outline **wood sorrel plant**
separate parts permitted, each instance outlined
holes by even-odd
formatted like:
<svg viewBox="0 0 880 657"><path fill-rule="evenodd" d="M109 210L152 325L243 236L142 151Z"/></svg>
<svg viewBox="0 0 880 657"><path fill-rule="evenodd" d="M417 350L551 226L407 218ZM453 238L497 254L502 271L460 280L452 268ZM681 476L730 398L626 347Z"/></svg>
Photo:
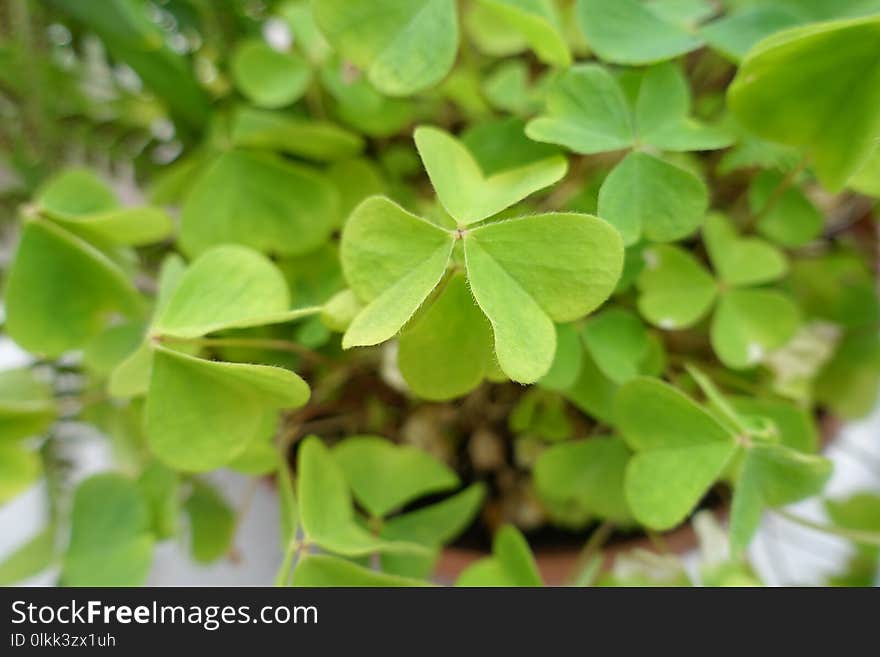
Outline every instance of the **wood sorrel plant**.
<svg viewBox="0 0 880 657"><path fill-rule="evenodd" d="M526 538L561 535L585 542L573 583L691 583L673 558L623 555L615 571L601 572L603 542L626 533L671 531L704 507L730 506L725 528L701 511L694 525L707 542L723 530L730 549L705 561L704 584L756 583L745 553L765 511L823 493L832 466L820 453L819 417L859 418L876 404L880 372L876 202L880 187L880 2L865 0L668 1L664 0L285 0L256 7L170 0L159 8L140 0L27 3L14 5L22 25L1 44L0 94L13 101L1 164L19 183L4 195L18 243L5 270L5 334L33 356L30 366L0 373L0 504L45 479L49 525L0 565L0 584L17 581L56 565L63 585L114 585L146 582L156 542L185 537L194 560L212 562L232 552L242 510L233 510L207 474L223 468L276 482L284 557L276 581L283 585L410 585L430 582L444 546L463 536L485 543L485 555L459 576L459 585L540 585L543 581ZM880 546L879 500L868 493L827 503L829 523L812 528L848 537L861 547L838 583L870 582ZM75 476L75 441L86 424L108 437L119 466L84 480ZM136 82L105 78L115 97L88 92L112 64ZM57 126L70 116L87 128L76 150ZM133 165L140 194L119 195L120 173ZM120 150L95 136L99 129L138 137Z"/></svg>

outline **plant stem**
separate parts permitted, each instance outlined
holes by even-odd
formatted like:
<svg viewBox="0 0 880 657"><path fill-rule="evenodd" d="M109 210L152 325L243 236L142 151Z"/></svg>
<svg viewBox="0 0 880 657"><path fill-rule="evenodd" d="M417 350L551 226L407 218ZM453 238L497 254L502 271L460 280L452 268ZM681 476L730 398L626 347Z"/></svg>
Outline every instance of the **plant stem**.
<svg viewBox="0 0 880 657"><path fill-rule="evenodd" d="M589 585L590 581L595 574L594 569L590 567L598 553L612 534L615 526L610 521L606 521L597 527L585 544L577 559L576 564L573 570L571 583L574 585L585 586ZM589 571L590 577L584 577L585 571Z"/></svg>
<svg viewBox="0 0 880 657"><path fill-rule="evenodd" d="M300 547L300 543L295 537L288 545L285 551L283 560L274 580L274 586L279 587L287 586L290 578L291 572L293 565L294 559Z"/></svg>
<svg viewBox="0 0 880 657"><path fill-rule="evenodd" d="M223 347L263 349L293 353L313 363L325 363L329 361L321 354L294 342L282 339L262 338L179 338L167 336L160 336L159 342L183 343L206 347Z"/></svg>
<svg viewBox="0 0 880 657"><path fill-rule="evenodd" d="M826 525L809 520L781 509L778 509L774 512L791 522L810 529L849 540L859 544L880 547L880 533L860 530L850 529L830 525Z"/></svg>

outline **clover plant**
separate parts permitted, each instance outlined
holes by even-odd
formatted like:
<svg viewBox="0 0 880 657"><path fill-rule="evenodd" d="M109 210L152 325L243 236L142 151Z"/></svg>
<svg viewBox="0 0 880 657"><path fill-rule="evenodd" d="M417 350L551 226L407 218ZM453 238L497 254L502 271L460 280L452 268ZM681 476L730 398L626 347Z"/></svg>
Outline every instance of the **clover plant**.
<svg viewBox="0 0 880 657"><path fill-rule="evenodd" d="M273 484L279 506L278 586L405 586L453 582L461 586L537 586L548 582L541 555L551 537L580 554L567 582L578 585L694 584L674 555L646 551L640 535L664 546L663 533L692 524L704 551L696 584L758 585L747 551L765 513L776 513L852 540L857 547L833 584L865 584L877 568L880 522L877 496L825 497L833 465L820 452L835 435L822 427L865 415L876 405L880 383L880 309L876 278L880 181L880 3L875 0L370 0L281 0L265 2L14 0L18 24L0 40L0 98L4 109L1 207L10 256L3 261L3 334L27 354L26 365L0 372L0 504L10 504L41 480L49 523L0 564L0 584L16 582L53 568L61 585L133 585L148 582L157 544L181 541L197 563L217 562L233 553L247 508L234 508L214 474L223 468ZM88 478L79 475L79 436L97 431L113 451L115 466ZM805 521L782 507L819 495L828 523ZM460 573L444 570L449 546L476 555ZM630 540L641 548L619 549L609 570L603 549Z"/></svg>

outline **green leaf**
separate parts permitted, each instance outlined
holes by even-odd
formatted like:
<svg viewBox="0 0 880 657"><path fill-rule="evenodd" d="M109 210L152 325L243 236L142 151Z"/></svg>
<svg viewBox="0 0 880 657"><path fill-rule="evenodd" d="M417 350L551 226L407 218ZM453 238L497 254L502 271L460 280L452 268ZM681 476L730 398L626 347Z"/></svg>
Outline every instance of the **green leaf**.
<svg viewBox="0 0 880 657"><path fill-rule="evenodd" d="M459 40L456 3L452 0L375 0L369 3L353 3L346 0L314 0L312 6L315 20L328 40L341 55L365 71L370 82L383 93L393 96L409 95L437 84L451 69L455 58Z"/></svg>
<svg viewBox="0 0 880 657"><path fill-rule="evenodd" d="M352 290L365 307L355 318L342 340L344 348L376 344L393 337L418 309L438 283L446 270L455 243L450 233L408 212L384 197L372 197L363 202L352 214L344 229L341 244L341 259L345 276Z"/></svg>
<svg viewBox="0 0 880 657"><path fill-rule="evenodd" d="M455 488L459 483L458 477L449 467L422 450L406 445L396 445L385 438L369 436L356 436L347 438L335 446L332 451L333 456L339 464L356 499L373 517L382 518L423 496Z"/></svg>
<svg viewBox="0 0 880 657"><path fill-rule="evenodd" d="M747 546L757 529L764 506L775 507L792 503L819 493L831 475L832 465L827 459L813 455L808 455L780 445L756 445L748 450L736 485L730 520L731 547L734 554L740 554Z"/></svg>
<svg viewBox="0 0 880 657"><path fill-rule="evenodd" d="M801 315L797 306L786 294L773 290L756 289L752 290L730 290L721 295L711 326L711 340L714 351L725 365L734 369L745 369L760 363L769 352L783 346L794 336L801 324Z"/></svg>
<svg viewBox="0 0 880 657"><path fill-rule="evenodd" d="M122 270L103 253L83 240L45 220L28 220L25 225L15 257L7 276L4 298L7 315L5 328L10 337L28 351L53 357L71 349L82 347L102 330L111 314L118 313L132 317L141 310L142 302L138 292Z"/></svg>
<svg viewBox="0 0 880 657"><path fill-rule="evenodd" d="M539 382L542 388L561 391L570 387L577 381L581 370L583 358L583 348L578 330L571 324L556 324L556 351L553 362L549 371Z"/></svg>
<svg viewBox="0 0 880 657"><path fill-rule="evenodd" d="M708 205L708 191L704 183L692 173L645 153L635 152L630 154L611 171L600 189L598 210L599 214L619 230L627 246L634 244L643 236L649 240L659 242L667 242L679 240L693 233L703 222Z"/></svg>
<svg viewBox="0 0 880 657"><path fill-rule="evenodd" d="M831 191L838 191L866 160L880 132L880 65L876 62L880 38L880 17L873 16L862 19L831 22L798 27L778 33L762 41L749 52L728 90L728 103L740 122L757 135L770 140L801 147L811 156L818 179ZM791 75L791 70L797 70L799 75ZM815 89L823 89L819 96Z"/></svg>
<svg viewBox="0 0 880 657"><path fill-rule="evenodd" d="M286 281L279 270L268 258L246 247L227 245L212 248L201 255L188 267L150 330L153 335L190 338L229 328L242 328L289 321L317 312L318 308L289 309L290 298ZM218 281L233 281L235 285L217 285Z"/></svg>
<svg viewBox="0 0 880 657"><path fill-rule="evenodd" d="M527 136L537 141L562 144L576 153L589 154L618 150L630 147L633 142L634 127L629 104L618 82L605 68L595 64L584 64L573 67L558 77L547 94L545 115L530 121L526 129Z"/></svg>
<svg viewBox="0 0 880 657"><path fill-rule="evenodd" d="M536 142L528 138L525 133L525 122L521 119L514 117L495 119L472 125L461 134L461 141L476 161L483 173L490 176L503 171L514 169L539 162L560 154L560 149L555 145Z"/></svg>
<svg viewBox="0 0 880 657"><path fill-rule="evenodd" d="M326 178L306 167L290 163L269 154L239 151L228 151L216 157L193 183L182 207L180 241L187 253L197 255L217 244L238 243L261 251L288 255L295 255L311 251L323 244L338 221L338 195Z"/></svg>
<svg viewBox="0 0 880 657"><path fill-rule="evenodd" d="M773 427L780 444L807 453L815 453L819 446L820 437L812 413L806 409L791 402L767 398L745 397L732 397L729 402L738 413L756 418L763 418L772 422Z"/></svg>
<svg viewBox="0 0 880 657"><path fill-rule="evenodd" d="M35 483L40 477L43 471L41 459L38 452L20 443L13 442L9 443L0 443L0 506L12 499Z"/></svg>
<svg viewBox="0 0 880 657"><path fill-rule="evenodd" d="M737 287L756 285L774 281L784 276L788 269L788 263L783 253L768 243L758 238L745 238L739 237L730 222L722 215L715 213L709 217L703 229L703 238L711 260L720 280L730 286Z"/></svg>
<svg viewBox="0 0 880 657"><path fill-rule="evenodd" d="M352 157L360 153L364 146L363 138L330 122L312 120L297 118L286 113L262 110L245 107L236 112L231 132L231 138L234 144L240 147L273 150L319 162L331 162Z"/></svg>
<svg viewBox="0 0 880 657"><path fill-rule="evenodd" d="M733 12L703 27L699 32L710 47L734 62L739 63L755 45L763 39L783 29L797 25L801 21L792 11L780 6L771 5L747 7Z"/></svg>
<svg viewBox="0 0 880 657"><path fill-rule="evenodd" d="M511 379L524 383L534 382L548 372L556 351L554 322L573 321L592 311L607 299L616 284L623 267L623 249L616 231L604 221L588 215L552 213L498 222L477 227L464 234L467 275L475 298L493 326L496 355L501 368Z"/></svg>
<svg viewBox="0 0 880 657"><path fill-rule="evenodd" d="M877 198L880 198L880 148L875 146L872 153L860 168L856 172L854 176L847 182L849 187L863 194Z"/></svg>
<svg viewBox="0 0 880 657"><path fill-rule="evenodd" d="M323 555L308 555L301 560L294 571L292 582L293 586L306 587L401 587L428 586L427 582L398 576L369 569L347 560L336 557Z"/></svg>
<svg viewBox="0 0 880 657"><path fill-rule="evenodd" d="M68 169L53 177L39 189L36 195L37 210L73 233L89 241L106 242L127 245L141 245L162 240L173 232L173 225L169 217L161 209L149 207L124 208L120 206L112 189L88 169Z"/></svg>
<svg viewBox="0 0 880 657"><path fill-rule="evenodd" d="M625 485L627 501L636 519L643 524L657 530L669 529L683 521L722 472L737 448L731 433L710 414L678 390L656 379L636 378L621 386L615 398L614 411L617 426L629 446L636 452L627 468Z"/></svg>
<svg viewBox="0 0 880 657"><path fill-rule="evenodd" d="M679 64L665 63L650 67L642 73L635 105L634 123L638 142L668 151L695 151L719 149L730 145L733 141L730 135L718 128L707 126L689 117L691 101L688 82Z"/></svg>
<svg viewBox="0 0 880 657"><path fill-rule="evenodd" d="M486 496L486 486L479 481L458 493L434 504L393 517L385 522L380 533L381 537L387 540L405 541L419 544L434 549L451 541L471 524L479 512ZM429 576L437 557L436 551L425 555L399 554L386 553L381 555L382 567L386 572L420 578Z"/></svg>
<svg viewBox="0 0 880 657"><path fill-rule="evenodd" d="M335 162L326 172L327 177L336 187L341 199L341 208L340 215L344 223L355 208L365 199L375 195L381 195L386 191L387 185L381 173L373 162L364 158L350 158Z"/></svg>
<svg viewBox="0 0 880 657"><path fill-rule="evenodd" d="M179 492L179 480L176 472L158 462L153 462L144 469L137 480L137 484L149 506L151 515L151 531L159 539L169 538L177 533L180 507Z"/></svg>
<svg viewBox="0 0 880 657"><path fill-rule="evenodd" d="M578 510L618 523L627 524L632 518L624 496L624 472L630 457L630 451L621 439L613 437L598 437L582 441L568 442L556 445L542 452L534 467L534 483L539 496L551 506L575 506Z"/></svg>
<svg viewBox="0 0 880 657"><path fill-rule="evenodd" d="M83 354L83 366L86 370L103 377L109 374L133 353L143 342L146 326L144 322L125 322L108 327L89 342Z"/></svg>
<svg viewBox="0 0 880 657"><path fill-rule="evenodd" d="M151 567L154 539L149 532L150 516L148 505L135 484L121 475L113 474L99 474L91 477L79 485L74 495L69 546L63 560L61 582L66 586L138 586L144 583Z"/></svg>
<svg viewBox="0 0 880 657"><path fill-rule="evenodd" d="M374 137L388 137L396 134L414 119L416 108L412 101L400 98L390 98L380 93L363 77L351 80L351 76L345 75L342 63L337 61L330 61L321 72L321 79L324 86L332 97L332 109L340 121L367 135Z"/></svg>
<svg viewBox="0 0 880 657"><path fill-rule="evenodd" d="M690 31L652 11L649 5L638 0L617 0L610 2L603 0L577 0L577 18L590 47L601 59L618 64L643 65L671 59L696 49L702 45L701 39Z"/></svg>
<svg viewBox="0 0 880 657"><path fill-rule="evenodd" d="M409 387L418 396L432 400L452 399L471 391L483 380L493 358L491 326L470 294L464 274L457 274L449 278L435 300L417 315L399 337L398 366Z"/></svg>
<svg viewBox="0 0 880 657"><path fill-rule="evenodd" d="M243 41L236 46L231 59L231 73L236 86L255 106L272 109L283 107L291 104L303 96L311 81L311 71L307 62L300 56L294 53L277 51L261 40L252 39Z"/></svg>
<svg viewBox="0 0 880 657"><path fill-rule="evenodd" d="M640 364L646 355L649 345L647 330L637 316L629 311L619 308L611 308L590 319L585 325L582 333L584 344L602 373L617 384L622 384L640 374Z"/></svg>
<svg viewBox="0 0 880 657"><path fill-rule="evenodd" d="M819 237L824 226L824 219L821 213L798 187L790 187L777 196L772 206L767 207L767 203L774 195L775 190L783 183L783 175L777 172L763 171L753 180L749 190L749 205L753 214L763 213L757 224L758 231L764 236L785 247L796 247L805 245Z"/></svg>
<svg viewBox="0 0 880 657"><path fill-rule="evenodd" d="M163 461L177 469L191 471L203 471L221 467L243 452L256 433L265 414L282 409L302 406L309 398L309 389L305 382L292 372L280 368L258 365L214 362L192 357L160 347L156 347L145 411L145 425L151 450Z"/></svg>
<svg viewBox="0 0 880 657"><path fill-rule="evenodd" d="M577 379L572 386L564 391L566 398L587 415L598 419L606 423L613 423L613 400L617 387L612 381L603 375L588 352L584 352L582 356L582 365Z"/></svg>
<svg viewBox="0 0 880 657"><path fill-rule="evenodd" d="M58 412L53 397L51 386L47 383L38 379L31 369L10 369L0 371L0 444L42 434L54 421Z"/></svg>
<svg viewBox="0 0 880 657"><path fill-rule="evenodd" d="M690 253L678 247L663 245L655 245L644 251L645 267L637 278L637 286L640 293L638 304L640 313L649 321L659 327L667 330L686 328L696 323L710 310L717 296L717 287L714 279Z"/></svg>
<svg viewBox="0 0 880 657"><path fill-rule="evenodd" d="M542 586L542 581L533 557L525 539L517 529L510 525L506 525L497 532L493 541L493 556L479 561L468 568L459 576L455 586L471 587L500 586L535 587Z"/></svg>
<svg viewBox="0 0 880 657"><path fill-rule="evenodd" d="M0 586L8 587L39 574L52 564L56 556L55 547L55 535L54 528L47 527L15 549L0 562Z"/></svg>
<svg viewBox="0 0 880 657"><path fill-rule="evenodd" d="M508 417L508 424L513 434L525 434L523 438L536 438L553 442L569 439L574 430L563 398L559 395L546 392L537 388L533 388L527 391L519 400Z"/></svg>
<svg viewBox="0 0 880 657"><path fill-rule="evenodd" d="M310 541L331 552L346 556L359 556L381 551L424 552L422 547L409 543L384 541L374 536L355 521L351 497L342 468L317 437L312 436L303 441L298 453L298 481L297 496L303 530Z"/></svg>
<svg viewBox="0 0 880 657"><path fill-rule="evenodd" d="M566 67L571 64L571 55L561 28L561 23L557 8L551 0L479 0L483 6L487 17L497 21L506 28L521 34L541 61L553 66Z"/></svg>
<svg viewBox="0 0 880 657"><path fill-rule="evenodd" d="M436 128L421 126L414 131L415 142L438 198L450 215L463 227L492 216L539 190L551 185L561 179L567 171L567 163L562 156L554 156L519 167L495 173L486 177L475 159L463 144L447 133Z"/></svg>
<svg viewBox="0 0 880 657"><path fill-rule="evenodd" d="M189 518L190 532L190 553L197 562L206 564L216 561L226 555L231 548L235 530L235 512L215 489L203 482L194 481L192 492L185 502L184 508Z"/></svg>
<svg viewBox="0 0 880 657"><path fill-rule="evenodd" d="M65 170L54 176L38 189L35 196L40 211L53 219L73 219L117 209L118 202L113 190L90 170L82 168L73 168Z"/></svg>
<svg viewBox="0 0 880 657"><path fill-rule="evenodd" d="M845 337L832 359L820 372L815 383L815 394L817 401L829 406L835 414L847 419L856 419L869 414L876 405L878 390L880 390L880 338L873 332L854 333Z"/></svg>

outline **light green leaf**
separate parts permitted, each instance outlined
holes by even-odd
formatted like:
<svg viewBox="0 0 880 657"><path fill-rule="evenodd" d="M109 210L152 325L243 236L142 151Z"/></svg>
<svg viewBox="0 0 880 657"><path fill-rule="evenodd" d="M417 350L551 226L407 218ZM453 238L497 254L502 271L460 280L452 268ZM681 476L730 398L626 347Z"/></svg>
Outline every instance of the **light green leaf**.
<svg viewBox="0 0 880 657"><path fill-rule="evenodd" d="M398 366L409 387L418 396L433 400L445 400L455 398L473 390L483 379L494 357L491 326L471 295L464 274L457 274L448 279L436 299L416 315L399 339Z"/></svg>
<svg viewBox="0 0 880 657"><path fill-rule="evenodd" d="M691 101L688 82L678 64L664 63L646 69L641 78L635 105L634 123L638 141L666 151L694 151L719 149L730 145L733 140L725 131L705 125L689 117Z"/></svg>
<svg viewBox="0 0 880 657"><path fill-rule="evenodd" d="M875 332L852 333L843 340L832 359L820 372L815 383L815 395L817 400L829 406L835 414L848 419L863 418L875 408L880 387L880 340Z"/></svg>
<svg viewBox="0 0 880 657"><path fill-rule="evenodd" d="M399 509L408 503L428 494L446 491L459 485L458 477L449 467L422 450L406 445L396 445L386 438L368 436L353 436L335 445L331 453L342 469L355 498L373 517L382 518Z"/></svg>
<svg viewBox="0 0 880 657"><path fill-rule="evenodd" d="M779 507L820 493L831 474L832 463L823 457L805 454L781 445L756 445L748 450L736 486L730 521L731 545L734 554L739 554L746 548L758 527L763 507Z"/></svg>
<svg viewBox="0 0 880 657"><path fill-rule="evenodd" d="M211 248L194 261L181 278L150 331L154 335L190 338L229 328L240 328L290 321L318 312L320 308L289 309L289 294L287 284L280 271L268 258L245 247L228 245ZM217 285L217 281L229 281L228 285Z"/></svg>
<svg viewBox="0 0 880 657"><path fill-rule="evenodd" d="M0 371L0 444L40 434L47 429L56 418L57 410L53 397L51 386L47 383L38 379L31 369L10 369Z"/></svg>
<svg viewBox="0 0 880 657"><path fill-rule="evenodd" d="M423 553L425 548L411 543L384 541L371 534L355 521L351 496L341 467L317 437L312 436L304 440L298 451L298 486L297 491L302 527L310 541L331 552L346 556L359 556L382 551L393 551Z"/></svg>
<svg viewBox="0 0 880 657"><path fill-rule="evenodd" d="M160 459L178 469L190 471L205 471L225 465L241 453L254 437L265 414L271 411L302 406L308 400L309 390L305 382L292 372L279 368L259 365L213 362L156 347L145 411L145 425L151 449Z"/></svg>
<svg viewBox="0 0 880 657"><path fill-rule="evenodd" d="M341 55L365 71L370 82L383 93L393 96L409 95L437 84L449 71L454 63L459 39L456 3L452 0L374 0L368 3L354 3L347 0L314 0L312 6L314 17L321 31Z"/></svg>
<svg viewBox="0 0 880 657"><path fill-rule="evenodd" d="M630 457L630 451L621 439L609 437L598 437L583 441L569 442L556 445L542 452L535 465L534 472L535 487L540 497L552 506L575 506L578 510L618 523L627 524L632 518L624 496L624 472Z"/></svg>
<svg viewBox="0 0 880 657"><path fill-rule="evenodd" d="M641 321L632 312L619 308L611 308L590 319L585 325L582 333L584 344L602 373L617 384L622 384L640 374L640 364L645 357L649 348L648 333Z"/></svg>
<svg viewBox="0 0 880 657"><path fill-rule="evenodd" d="M654 245L644 251L645 266L636 281L640 294L638 301L639 312L649 321L660 328L668 330L686 328L693 325L709 311L717 296L717 287L714 279L690 253L678 247L663 245Z"/></svg>
<svg viewBox="0 0 880 657"><path fill-rule="evenodd" d="M634 244L643 236L651 241L664 242L676 241L693 233L701 225L708 207L708 191L705 184L692 173L646 153L635 152L630 154L611 171L600 189L598 210L599 214L619 230L627 246Z"/></svg>
<svg viewBox="0 0 880 657"><path fill-rule="evenodd" d="M300 587L402 587L429 586L428 582L398 576L369 569L347 560L336 557L324 555L308 555L299 562L293 574L292 585Z"/></svg>
<svg viewBox="0 0 880 657"><path fill-rule="evenodd" d="M755 418L762 418L770 421L780 444L807 453L815 453L818 448L820 439L814 418L811 412L800 406L791 402L769 398L747 397L732 397L729 402L738 413Z"/></svg>
<svg viewBox="0 0 880 657"><path fill-rule="evenodd" d="M39 574L50 566L56 557L55 544L55 533L53 527L47 527L15 549L0 562L0 586L8 587Z"/></svg>
<svg viewBox="0 0 880 657"><path fill-rule="evenodd" d="M109 326L88 343L83 354L83 367L88 371L103 377L109 374L133 353L143 342L146 326L144 322L125 322Z"/></svg>
<svg viewBox="0 0 880 657"><path fill-rule="evenodd" d="M549 371L539 382L542 388L553 390L564 390L574 385L580 374L583 358L583 348L578 330L571 324L556 324L556 351L553 362Z"/></svg>
<svg viewBox="0 0 880 657"><path fill-rule="evenodd" d="M378 344L394 336L413 315L440 281L447 267L454 243L450 233L408 212L384 197L372 197L363 202L352 214L344 229L341 244L341 259L346 279L357 297L366 307L357 315L343 338L343 347Z"/></svg>
<svg viewBox="0 0 880 657"><path fill-rule="evenodd" d="M493 556L480 560L465 570L456 582L456 586L468 587L503 586L534 587L542 586L542 580L526 540L516 528L507 524L497 532L493 541Z"/></svg>
<svg viewBox="0 0 880 657"><path fill-rule="evenodd" d="M603 0L578 0L577 17L589 46L601 59L618 64L643 65L671 59L696 49L702 45L701 39L683 27L652 11L649 5L638 0L617 0L610 2Z"/></svg>
<svg viewBox="0 0 880 657"><path fill-rule="evenodd" d="M341 206L340 215L344 223L351 213L362 201L371 196L380 195L386 191L387 185L381 173L373 162L365 158L352 158L336 161L326 172L327 177L336 187L341 199Z"/></svg>
<svg viewBox="0 0 880 657"><path fill-rule="evenodd" d="M180 242L188 253L198 255L212 246L227 243L238 243L261 251L289 255L295 255L311 251L323 244L338 222L339 200L335 189L323 176L306 167L293 164L266 153L228 151L216 157L193 183L182 208Z"/></svg>
<svg viewBox="0 0 880 657"><path fill-rule="evenodd" d="M144 394L148 391L153 361L153 353L149 342L144 341L139 347L118 364L110 374L107 389L109 394L114 398L126 399Z"/></svg>
<svg viewBox="0 0 880 657"><path fill-rule="evenodd" d="M753 290L730 290L721 296L711 327L711 340L714 351L725 365L734 369L744 369L759 364L769 352L786 344L795 334L801 323L801 315L797 306L786 294L772 290L757 289Z"/></svg>
<svg viewBox="0 0 880 657"><path fill-rule="evenodd" d="M487 18L498 22L506 28L521 34L542 61L552 66L566 67L571 64L571 56L562 30L557 8L551 0L479 0L484 7Z"/></svg>
<svg viewBox="0 0 880 657"><path fill-rule="evenodd" d="M768 201L774 197L775 192L783 182L783 174L771 171L763 171L753 180L749 190L749 203L752 213L762 215L757 224L758 231L766 237L785 247L796 247L805 245L819 237L824 226L824 219L821 213L798 187L790 187L776 196L772 206L767 207Z"/></svg>
<svg viewBox="0 0 880 657"><path fill-rule="evenodd" d="M203 482L194 481L192 492L185 502L184 508L189 518L190 532L190 551L193 558L200 563L210 563L218 560L229 552L234 537L235 525L235 512L215 489Z"/></svg>
<svg viewBox="0 0 880 657"><path fill-rule="evenodd" d="M70 540L63 563L61 582L66 586L139 586L145 582L151 566L154 540L149 532L150 516L147 503L134 483L120 475L112 474L94 475L79 485L74 496Z"/></svg>
<svg viewBox="0 0 880 657"><path fill-rule="evenodd" d="M245 107L237 111L232 125L231 138L236 146L280 151L292 155L319 162L331 162L352 157L360 153L364 145L364 140L358 135L329 122L298 118L282 112L267 111Z"/></svg>
<svg viewBox="0 0 880 657"><path fill-rule="evenodd" d="M616 231L600 219L587 215L556 213L532 216L485 225L469 231L464 237L467 274L475 298L493 326L496 356L503 371L513 380L525 383L534 382L549 371L556 349L555 322L573 321L594 310L610 295L622 271L623 249Z"/></svg>
<svg viewBox="0 0 880 657"><path fill-rule="evenodd" d="M137 485L148 504L151 516L151 531L159 539L169 538L177 533L180 507L179 492L179 479L176 472L158 462L153 462L142 471L137 481Z"/></svg>
<svg viewBox="0 0 880 657"><path fill-rule="evenodd" d="M758 238L741 238L725 216L716 213L709 217L703 229L703 238L711 260L720 280L730 286L738 287L762 284L774 281L784 276L788 269L788 263L783 253L770 244Z"/></svg>
<svg viewBox="0 0 880 657"><path fill-rule="evenodd" d="M701 28L700 33L709 46L737 64L746 56L750 49L763 39L783 29L795 26L801 21L792 11L780 6L762 6L758 5L737 10Z"/></svg>
<svg viewBox="0 0 880 657"><path fill-rule="evenodd" d="M311 70L307 62L300 56L294 53L277 51L261 40L251 39L239 43L232 55L231 64L232 77L237 87L246 98L259 107L273 109L292 104L304 94L311 80Z"/></svg>
<svg viewBox="0 0 880 657"><path fill-rule="evenodd" d="M636 520L654 529L663 530L676 526L691 512L711 485L720 475L736 450L732 434L710 414L678 390L656 379L636 378L623 385L617 393L614 404L616 424L627 443L636 452L626 470L626 498Z"/></svg>
<svg viewBox="0 0 880 657"><path fill-rule="evenodd" d="M33 449L17 442L0 443L0 506L18 495L35 483L39 478L43 470L39 453Z"/></svg>
<svg viewBox="0 0 880 657"><path fill-rule="evenodd" d="M416 105L409 99L387 97L378 91L363 76L351 81L351 76L345 75L342 62L330 60L321 72L322 83L332 97L331 105L335 115L344 123L365 134L374 137L388 137L396 134L413 120L416 112Z"/></svg>
<svg viewBox="0 0 880 657"><path fill-rule="evenodd" d="M380 533L381 537L387 540L405 541L415 543L436 549L452 540L469 526L479 512L486 495L486 486L478 481L462 491L439 502L392 518L385 522ZM438 555L436 551L425 555L397 554L381 554L382 567L386 572L420 578L429 576Z"/></svg>
<svg viewBox="0 0 880 657"><path fill-rule="evenodd" d="M561 179L567 171L567 163L562 156L554 156L519 167L485 176L478 163L463 144L447 133L436 128L421 126L414 133L415 142L438 198L448 212L462 227L493 216L536 191L551 185Z"/></svg>
<svg viewBox="0 0 880 657"><path fill-rule="evenodd" d="M40 211L52 219L72 219L112 210L118 207L118 202L113 190L90 170L82 168L71 168L63 171L51 178L38 189L35 196Z"/></svg>
<svg viewBox="0 0 880 657"><path fill-rule="evenodd" d="M880 37L880 16L815 24L783 31L763 40L749 52L728 90L728 103L739 121L758 136L803 148L810 154L819 180L831 191L838 191L866 160L880 132L880 65L877 60ZM815 89L823 89L819 96Z"/></svg>
<svg viewBox="0 0 880 657"><path fill-rule="evenodd" d="M595 64L584 64L573 67L559 76L550 88L547 95L545 115L530 121L526 129L527 136L537 141L562 144L576 153L589 154L623 149L633 145L634 127L629 104L617 80L604 68Z"/></svg>
<svg viewBox="0 0 880 657"><path fill-rule="evenodd" d="M88 340L100 333L110 315L118 313L128 316L135 316L142 309L142 301L135 287L118 265L93 246L52 223L37 219L26 221L15 258L8 272L4 297L7 316L5 328L9 336L28 351L53 357L71 349L83 347Z"/></svg>

